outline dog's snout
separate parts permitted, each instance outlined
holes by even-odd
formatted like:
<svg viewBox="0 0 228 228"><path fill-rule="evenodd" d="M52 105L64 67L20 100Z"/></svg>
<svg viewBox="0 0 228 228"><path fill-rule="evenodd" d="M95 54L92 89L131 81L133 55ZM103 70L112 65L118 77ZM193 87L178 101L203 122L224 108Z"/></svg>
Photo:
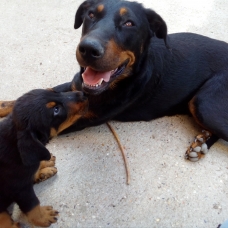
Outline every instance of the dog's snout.
<svg viewBox="0 0 228 228"><path fill-rule="evenodd" d="M83 58L97 59L101 58L104 54L104 48L100 42L98 40L90 38L85 38L87 39L82 40L80 44L79 45L79 51Z"/></svg>

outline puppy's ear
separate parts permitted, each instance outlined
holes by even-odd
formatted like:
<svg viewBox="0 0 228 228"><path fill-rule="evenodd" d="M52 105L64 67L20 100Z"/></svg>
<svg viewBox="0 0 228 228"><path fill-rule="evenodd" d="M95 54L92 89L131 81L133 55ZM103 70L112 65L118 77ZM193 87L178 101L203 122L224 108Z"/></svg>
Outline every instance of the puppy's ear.
<svg viewBox="0 0 228 228"><path fill-rule="evenodd" d="M82 25L83 21L83 17L84 11L89 5L90 4L86 1L84 1L79 7L77 11L76 12L75 18L74 29L77 29Z"/></svg>
<svg viewBox="0 0 228 228"><path fill-rule="evenodd" d="M45 147L38 139L35 133L29 130L23 130L17 132L18 145L18 149L23 163L25 166L30 166L38 163L43 160L50 160L50 153Z"/></svg>
<svg viewBox="0 0 228 228"><path fill-rule="evenodd" d="M168 49L169 47L167 43L167 26L165 22L159 14L158 14L154 11L150 9L145 9L146 14L150 25L150 28L156 36L156 37L160 39L164 39L165 44Z"/></svg>

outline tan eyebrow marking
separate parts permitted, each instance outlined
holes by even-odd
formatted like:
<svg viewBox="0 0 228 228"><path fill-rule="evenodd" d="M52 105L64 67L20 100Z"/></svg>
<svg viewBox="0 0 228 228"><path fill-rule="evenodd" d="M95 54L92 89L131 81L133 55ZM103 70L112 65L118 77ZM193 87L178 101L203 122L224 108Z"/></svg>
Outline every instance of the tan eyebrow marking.
<svg viewBox="0 0 228 228"><path fill-rule="evenodd" d="M55 102L54 102L50 102L46 104L46 107L48 108L52 108L57 105L56 104Z"/></svg>
<svg viewBox="0 0 228 228"><path fill-rule="evenodd" d="M102 12L104 10L104 6L105 5L101 4L97 7L97 11L100 12Z"/></svg>
<svg viewBox="0 0 228 228"><path fill-rule="evenodd" d="M122 16L127 13L127 9L123 7L123 8L120 9L120 15Z"/></svg>

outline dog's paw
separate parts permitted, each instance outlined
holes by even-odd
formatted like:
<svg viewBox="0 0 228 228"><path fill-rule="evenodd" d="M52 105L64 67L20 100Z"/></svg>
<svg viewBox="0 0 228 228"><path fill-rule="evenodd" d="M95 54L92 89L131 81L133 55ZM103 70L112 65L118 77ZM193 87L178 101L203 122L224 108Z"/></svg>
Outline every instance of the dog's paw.
<svg viewBox="0 0 228 228"><path fill-rule="evenodd" d="M49 227L52 223L56 223L59 212L55 210L53 210L53 207L49 206L37 206L31 211L27 214L28 220L31 223L36 226L45 227Z"/></svg>
<svg viewBox="0 0 228 228"><path fill-rule="evenodd" d="M185 158L193 162L195 162L197 161L204 155L208 152L208 147L206 143L209 138L211 137L211 133L207 131L203 131L202 134L196 136L194 141L188 149L185 154Z"/></svg>
<svg viewBox="0 0 228 228"><path fill-rule="evenodd" d="M57 173L57 169L55 166L54 168L55 164L56 157L51 154L51 159L48 161L41 161L40 164L39 168L36 173L34 177L34 183L39 183L46 180L51 177L55 175Z"/></svg>

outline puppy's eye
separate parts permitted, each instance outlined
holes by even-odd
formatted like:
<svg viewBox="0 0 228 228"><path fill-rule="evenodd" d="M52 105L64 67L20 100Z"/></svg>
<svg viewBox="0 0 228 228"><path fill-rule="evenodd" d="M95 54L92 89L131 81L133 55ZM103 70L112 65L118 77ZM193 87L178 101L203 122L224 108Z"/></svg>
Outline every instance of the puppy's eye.
<svg viewBox="0 0 228 228"><path fill-rule="evenodd" d="M60 107L59 106L55 106L53 109L54 116L58 115L60 112Z"/></svg>
<svg viewBox="0 0 228 228"><path fill-rule="evenodd" d="M129 21L128 21L124 23L125 28L126 27L130 27L134 26L133 22Z"/></svg>
<svg viewBox="0 0 228 228"><path fill-rule="evenodd" d="M93 12L89 12L88 17L89 15L90 19L94 19L95 17L94 13Z"/></svg>

